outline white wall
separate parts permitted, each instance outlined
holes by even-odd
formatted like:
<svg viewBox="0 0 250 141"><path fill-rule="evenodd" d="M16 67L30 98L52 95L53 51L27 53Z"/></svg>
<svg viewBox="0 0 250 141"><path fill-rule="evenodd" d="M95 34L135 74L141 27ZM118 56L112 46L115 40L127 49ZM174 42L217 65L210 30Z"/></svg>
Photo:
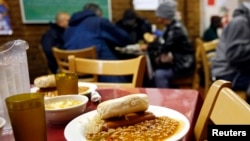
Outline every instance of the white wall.
<svg viewBox="0 0 250 141"><path fill-rule="evenodd" d="M215 0L215 4L212 6L208 5L207 2L209 0L202 0L201 5L201 23L201 31L200 35L202 35L202 34L207 27L209 27L210 23L210 17L213 15L222 15L221 8L222 7L224 6L230 11L228 12L229 16L229 20L231 19L234 9L238 7L239 1L240 0Z"/></svg>

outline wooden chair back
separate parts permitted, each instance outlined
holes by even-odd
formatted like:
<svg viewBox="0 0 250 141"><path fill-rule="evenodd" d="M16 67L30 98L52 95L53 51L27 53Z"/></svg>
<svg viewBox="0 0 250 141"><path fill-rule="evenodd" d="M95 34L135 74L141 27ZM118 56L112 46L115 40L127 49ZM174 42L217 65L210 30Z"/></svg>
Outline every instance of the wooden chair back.
<svg viewBox="0 0 250 141"><path fill-rule="evenodd" d="M59 72L69 72L69 68L68 57L69 55L73 55L77 57L84 58L88 58L95 59L97 58L96 47L92 46L94 47L83 48L85 49L69 50L65 50L57 48L58 47L53 47L52 50L57 62L59 68Z"/></svg>
<svg viewBox="0 0 250 141"><path fill-rule="evenodd" d="M194 129L194 136L196 141L201 141L201 138L204 137L205 139L207 131L206 128L209 122L209 116L211 113L211 111L215 102L215 100L217 97L220 90L224 87L230 87L231 85L231 83L227 81L222 80L218 80L213 83L212 84L209 89L207 95L206 99L204 101L197 119Z"/></svg>
<svg viewBox="0 0 250 141"><path fill-rule="evenodd" d="M201 57L202 65L204 76L204 95L205 94L207 93L209 88L212 83L211 66L211 60L214 56L215 58L216 52L215 53L216 49L216 48L218 44L218 39L215 40L207 42L202 42L201 40L202 44L200 47L200 53ZM204 99L205 95L203 97Z"/></svg>
<svg viewBox="0 0 250 141"><path fill-rule="evenodd" d="M127 75L131 75L133 76L132 81L131 83L117 83L113 84L109 83L100 83L96 85L106 86L109 87L109 86L114 87L114 86L121 87L141 87L143 83L143 79L145 71L146 63L146 57L143 55L140 56L132 59L120 60L97 60L82 58L76 57L72 55L68 57L69 61L69 70L72 72L82 73L87 74L91 74L96 76L101 75L120 76ZM94 82L98 82L97 78Z"/></svg>
<svg viewBox="0 0 250 141"><path fill-rule="evenodd" d="M213 82L211 72L211 62L212 58L215 57L216 53L216 48L218 44L219 40L217 39L215 39L215 40L207 42L203 42L201 48L201 52L202 66L204 74L204 92L202 97L205 98L208 91L208 89L212 83ZM246 92L242 90L237 90L236 92L239 96L245 100L246 100Z"/></svg>
<svg viewBox="0 0 250 141"><path fill-rule="evenodd" d="M213 124L217 125L224 124L230 125L237 124L250 124L250 105L240 97L239 97L237 93L235 92L230 88L231 84L230 82L222 80L217 80L210 87L198 117L194 130L194 136L196 141L203 141L207 139L207 127L209 124Z"/></svg>
<svg viewBox="0 0 250 141"><path fill-rule="evenodd" d="M196 41L195 56L195 61L196 63L194 73L192 85L193 90L194 89L199 89L200 85L200 77L199 72L201 68L201 49L200 49L202 45L202 40L199 38L197 38Z"/></svg>

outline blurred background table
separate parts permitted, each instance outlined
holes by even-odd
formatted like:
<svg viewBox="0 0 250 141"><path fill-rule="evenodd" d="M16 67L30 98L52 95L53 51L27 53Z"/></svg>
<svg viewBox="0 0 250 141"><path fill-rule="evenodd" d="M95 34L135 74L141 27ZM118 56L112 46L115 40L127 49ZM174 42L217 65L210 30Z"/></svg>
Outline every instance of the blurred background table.
<svg viewBox="0 0 250 141"><path fill-rule="evenodd" d="M138 43L139 44L134 44L128 45L125 47L117 47L114 49L118 52L118 56L122 59L127 59L134 58L140 55L145 55L146 57L146 70L145 77L146 77L145 81L148 81L152 79L153 77L153 70L151 62L150 57L147 51L145 51L141 50L140 44Z"/></svg>
<svg viewBox="0 0 250 141"><path fill-rule="evenodd" d="M134 56L142 55L146 54L146 51L142 51L139 44L130 44L132 45L128 45L125 47L117 47L114 49L122 55L122 58L126 59L136 57Z"/></svg>
<svg viewBox="0 0 250 141"><path fill-rule="evenodd" d="M146 93L148 96L150 105L155 105L169 108L177 111L181 113L186 116L189 120L191 125L191 127L188 133L184 138L183 141L190 141L193 133L193 127L200 109L199 108L200 100L199 93L197 90L185 89L171 89L149 88L98 88L97 91L101 94L102 98L102 102L103 101L116 98L135 93ZM64 136L64 129L67 124L63 125L47 125L47 136L48 140L46 141L66 141L65 137ZM2 135L0 137L0 141L14 141L14 139L12 131L3 131ZM89 102L87 107L86 112L90 111L95 110L98 104L98 103Z"/></svg>

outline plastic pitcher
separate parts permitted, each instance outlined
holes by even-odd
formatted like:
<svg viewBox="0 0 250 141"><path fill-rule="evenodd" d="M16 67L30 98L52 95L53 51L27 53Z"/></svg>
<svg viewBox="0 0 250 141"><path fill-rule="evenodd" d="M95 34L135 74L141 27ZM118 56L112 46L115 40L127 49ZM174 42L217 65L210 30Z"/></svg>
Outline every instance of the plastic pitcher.
<svg viewBox="0 0 250 141"><path fill-rule="evenodd" d="M4 103L5 98L12 95L20 93L25 93L30 92L30 83L28 67L27 55L26 51L29 47L27 42L23 40L14 40L6 43L0 46L0 101L0 116L4 117L7 121L7 125L3 128L7 129L11 129L9 118L7 112L6 106Z"/></svg>

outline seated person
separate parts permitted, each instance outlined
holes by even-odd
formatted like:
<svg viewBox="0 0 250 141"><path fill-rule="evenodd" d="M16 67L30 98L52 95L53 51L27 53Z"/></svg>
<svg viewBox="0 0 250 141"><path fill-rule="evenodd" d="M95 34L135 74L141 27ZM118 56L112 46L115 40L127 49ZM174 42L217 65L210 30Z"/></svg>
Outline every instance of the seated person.
<svg viewBox="0 0 250 141"><path fill-rule="evenodd" d="M159 38L149 39L153 42L148 44L148 46L142 45L141 48L148 50L151 61L154 71L154 77L155 87L162 88L167 88L171 87L170 80L173 79L182 77L190 75L193 73L195 64L194 55L194 49L190 43L188 37L187 32L184 27L180 22L180 21L175 18L176 8L176 0L166 0L164 3L160 4L156 11L156 14L160 23L165 25L165 30L162 37Z"/></svg>
<svg viewBox="0 0 250 141"><path fill-rule="evenodd" d="M128 33L132 40L132 44L135 44L143 40L143 35L148 32L150 33L152 32L151 27L151 25L147 20L143 19L136 15L135 11L134 11L131 9L127 9L124 13L122 19L121 19L118 21L117 21L116 25L120 27L126 31Z"/></svg>
<svg viewBox="0 0 250 141"><path fill-rule="evenodd" d="M64 32L68 25L68 22L70 18L70 16L68 13L64 12L60 12L56 15L55 20L55 25L54 23L50 23L50 28L42 37L41 42L42 48L44 52L47 59L49 69L53 74L57 73L58 69L58 66L55 58L52 51L52 47L56 47L63 48L64 44L63 40L63 36Z"/></svg>
<svg viewBox="0 0 250 141"><path fill-rule="evenodd" d="M219 16L212 16L210 19L210 25L208 29L206 29L203 35L203 41L208 42L206 41L211 41L219 38L218 33L218 28L222 28L222 18Z"/></svg>
<svg viewBox="0 0 250 141"><path fill-rule="evenodd" d="M216 51L216 55L212 62L212 75L216 80L221 79L227 80L232 82L232 89L237 90L243 90L247 92L248 96L248 103L250 103L250 60L250 23L249 19L250 15L250 2L243 2L233 13L233 17L231 20L223 30L222 34L219 41ZM247 91L248 88L248 93Z"/></svg>
<svg viewBox="0 0 250 141"><path fill-rule="evenodd" d="M107 19L102 17L102 12L98 4L91 3L87 3L84 7L82 11L77 12L73 14L69 22L69 26L65 32L64 37L65 49L69 50L85 48L92 46L96 46L97 52L97 58L107 60L115 60L119 59L115 51L115 47L120 46L118 47L123 47L131 43L129 36L125 31L114 24ZM99 77L99 81L104 82L122 82L127 81L121 77L111 77L113 76L108 77L102 76L104 77Z"/></svg>

